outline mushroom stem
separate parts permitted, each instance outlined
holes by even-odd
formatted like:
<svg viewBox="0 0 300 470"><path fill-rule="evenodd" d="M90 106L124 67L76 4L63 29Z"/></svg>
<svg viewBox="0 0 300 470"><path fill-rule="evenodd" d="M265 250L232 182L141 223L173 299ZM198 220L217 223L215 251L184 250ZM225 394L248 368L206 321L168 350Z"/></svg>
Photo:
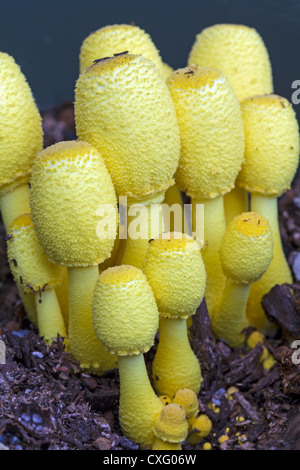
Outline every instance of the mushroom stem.
<svg viewBox="0 0 300 470"><path fill-rule="evenodd" d="M249 210L248 193L242 188L235 186L229 193L225 194L224 199L225 216L226 220L226 226L228 226L234 217L244 212L248 212Z"/></svg>
<svg viewBox="0 0 300 470"><path fill-rule="evenodd" d="M39 333L43 337L45 341L51 344L53 338L57 337L57 333L65 339L67 335L66 330L59 303L57 299L56 293L54 288L52 289L48 289L42 292L36 292L34 293L36 309L37 313Z"/></svg>
<svg viewBox="0 0 300 470"><path fill-rule="evenodd" d="M224 340L232 347L238 347L242 345L246 337L241 332L247 326L246 309L249 294L250 284L236 282L229 278L228 277L220 304L213 314L212 330L215 337Z"/></svg>
<svg viewBox="0 0 300 470"><path fill-rule="evenodd" d="M69 295L69 331L70 351L80 363L81 368L100 374L106 370L115 368L117 360L115 356L104 351L100 342L97 337L93 327L91 307L94 287L98 278L98 265L86 267L76 267L68 268Z"/></svg>
<svg viewBox="0 0 300 470"><path fill-rule="evenodd" d="M261 331L269 332L274 330L274 327L267 319L261 304L262 297L276 284L291 283L293 282L291 273L283 250L278 221L278 214L277 197L263 196L256 193L252 193L251 198L251 211L255 211L265 217L268 221L272 231L273 237L273 258L267 270L259 281L252 284L249 295L249 299L247 309L247 315L250 323Z"/></svg>
<svg viewBox="0 0 300 470"><path fill-rule="evenodd" d="M163 408L163 404L153 390L148 376L143 354L128 356L119 356L118 361L120 380L120 394L119 417L121 427L123 432L128 438L140 443L141 447L152 447L155 436L153 432L154 425L159 415ZM137 418L142 416L142 420Z"/></svg>
<svg viewBox="0 0 300 470"><path fill-rule="evenodd" d="M135 200L128 198L127 225L127 237L121 262L120 264L131 265L141 269L143 264L148 247L148 241L154 238L164 231L164 225L163 212L161 204L164 197L164 193L160 193L154 196L152 195L146 199ZM140 213L137 217L136 212ZM139 236L141 238L133 238Z"/></svg>
<svg viewBox="0 0 300 470"><path fill-rule="evenodd" d="M196 204L204 204L204 244L201 252L205 266L207 278L206 279L206 283L205 298L209 314L211 315L215 307L218 303L222 295L226 279L223 271L219 254L219 249L226 229L224 205L224 196L220 196L213 199L192 199L192 203L193 231L195 232L196 228L195 217L197 212L195 208Z"/></svg>
<svg viewBox="0 0 300 470"><path fill-rule="evenodd" d="M6 232L8 232L9 227L16 217L23 214L30 212L29 197L29 187L27 182L21 185L16 187L12 190L4 194L0 198L0 208L3 221Z"/></svg>
<svg viewBox="0 0 300 470"><path fill-rule="evenodd" d="M152 373L154 386L159 395L164 394L173 397L180 388L188 388L192 390L197 394L201 386L202 378L199 362L191 348L188 337L186 319L180 318L167 318L160 315L160 338L156 354L153 363L153 368Z"/></svg>

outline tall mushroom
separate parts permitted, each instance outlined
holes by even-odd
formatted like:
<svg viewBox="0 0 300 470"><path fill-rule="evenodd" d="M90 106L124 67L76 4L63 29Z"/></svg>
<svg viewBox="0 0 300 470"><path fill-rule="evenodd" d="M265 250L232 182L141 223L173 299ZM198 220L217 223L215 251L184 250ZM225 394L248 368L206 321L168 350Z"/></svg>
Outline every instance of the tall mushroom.
<svg viewBox="0 0 300 470"><path fill-rule="evenodd" d="M189 388L198 393L202 381L202 377L199 362L192 349L189 341L186 320L195 313L204 295L206 276L199 245L193 238L185 234L173 232L174 233L165 233L152 240L149 245L143 266L143 270L154 292L160 315L160 332L159 341L153 364L152 373L154 386L159 395L165 394L171 397L181 388Z"/></svg>
<svg viewBox="0 0 300 470"><path fill-rule="evenodd" d="M98 337L105 349L118 356L118 366L120 378L120 390L119 419L123 434L143 447L151 448L155 438L153 427L163 407L162 403L153 390L146 369L143 353L147 352L153 344L158 325L158 310L152 290L145 276L141 270L132 266L123 265L109 268L100 274L95 288L92 307L94 328Z"/></svg>
<svg viewBox="0 0 300 470"><path fill-rule="evenodd" d="M256 29L245 25L235 24L216 24L202 30L197 36L191 49L188 60L188 65L196 65L206 67L212 67L220 70L225 74L232 85L239 100L242 101L246 98L257 94L261 95L273 92L273 87L272 70L269 55L266 47L260 35ZM246 191L238 186L235 186L232 191L226 194L224 200L227 226L236 215L248 211L248 195Z"/></svg>
<svg viewBox="0 0 300 470"><path fill-rule="evenodd" d="M146 252L149 239L163 231L162 211L160 204L163 200L166 190L171 186L178 163L180 148L180 139L176 114L171 96L164 79L155 65L142 55L120 54L96 62L82 72L76 83L75 96L75 119L78 138L89 142L101 152L111 175L118 197L127 197L128 211L128 234L123 257L121 263L141 267ZM136 218L136 213L142 213L141 232L135 231L134 237L130 232L130 225ZM157 211L155 219L151 213L156 207Z"/></svg>
<svg viewBox="0 0 300 470"><path fill-rule="evenodd" d="M282 246L278 220L277 198L283 194L290 186L299 162L299 131L297 119L291 103L286 99L278 95L272 94L251 97L243 101L241 105L245 132L245 160L237 181L238 185L251 193L250 207L252 211L259 213L267 219L272 229L274 244L274 253L272 261L268 269L261 279L251 286L247 313L250 323L260 330L266 333L273 330L272 325L267 320L261 304L262 297L276 284L291 283L292 277Z"/></svg>
<svg viewBox="0 0 300 470"><path fill-rule="evenodd" d="M219 257L219 247L225 231L225 218L223 196L232 189L244 158L244 138L243 123L238 100L229 82L223 73L215 69L198 67L187 67L174 71L169 77L167 83L171 92L175 105L181 137L181 154L178 168L175 175L175 179L181 190L191 197L193 208L193 216L197 215L196 208L198 204L204 204L204 244L202 255L207 275L207 280L205 296L209 313L211 313L215 304L223 291L225 280Z"/></svg>
<svg viewBox="0 0 300 470"><path fill-rule="evenodd" d="M99 373L116 366L116 358L104 352L102 346L93 330L91 305L93 291L98 275L98 265L110 256L116 234L117 214L116 196L111 179L100 153L91 145L85 142L69 141L55 144L40 152L34 162L31 179L30 202L33 221L38 239L51 261L67 267L69 286L69 331L70 351L80 363L81 367L95 373Z"/></svg>

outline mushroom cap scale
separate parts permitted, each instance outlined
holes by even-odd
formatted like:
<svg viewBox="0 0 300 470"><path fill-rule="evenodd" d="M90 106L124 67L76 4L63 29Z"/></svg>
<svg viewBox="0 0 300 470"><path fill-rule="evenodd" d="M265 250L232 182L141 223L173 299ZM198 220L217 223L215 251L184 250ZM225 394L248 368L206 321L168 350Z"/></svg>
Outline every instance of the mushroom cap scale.
<svg viewBox="0 0 300 470"><path fill-rule="evenodd" d="M253 28L244 25L232 24L217 24L204 29L197 35L189 55L188 61L188 65L197 65L205 67L211 67L219 69L227 76L240 100L256 94L271 93L273 90L273 85L271 65L267 49L259 33Z"/></svg>
<svg viewBox="0 0 300 470"><path fill-rule="evenodd" d="M15 280L24 292L40 292L55 287L62 282L63 268L48 261L48 258L38 241L36 235L30 214L25 214L16 218L10 226L10 236L7 241L7 253L11 271Z"/></svg>
<svg viewBox="0 0 300 470"><path fill-rule="evenodd" d="M279 196L289 189L299 162L299 128L295 113L291 104L288 100L278 95L272 94L249 97L242 102L241 107L245 132L245 159L236 183L250 192L255 192L264 195Z"/></svg>
<svg viewBox="0 0 300 470"><path fill-rule="evenodd" d="M244 157L244 134L242 117L238 100L229 81L222 72L212 68L196 67L185 67L171 73L167 81L175 105L181 137L181 154L178 168L175 175L176 182L182 191L195 199L212 199L225 194L234 187L236 177L241 168Z"/></svg>
<svg viewBox="0 0 300 470"><path fill-rule="evenodd" d="M173 101L164 79L155 65L148 59L140 55L123 54L98 61L81 73L77 81L75 91L75 119L78 138L86 141L98 148L102 155L113 180L117 195L137 197L142 197L166 190L173 182L173 176L178 165L180 150L180 138L176 114Z"/></svg>
<svg viewBox="0 0 300 470"><path fill-rule="evenodd" d="M204 295L206 279L206 273L199 246L197 242L189 235L173 232L162 234L150 241L143 266L143 270L153 291L160 314L162 316L174 318L185 318L194 314L200 303Z"/></svg>
<svg viewBox="0 0 300 470"><path fill-rule="evenodd" d="M267 269L271 261L273 254L273 243L272 232L266 219L260 215L253 212L248 212L235 217L227 229L223 238L220 250L220 254L222 265L225 275L234 281L247 284L257 281L264 273Z"/></svg>
<svg viewBox="0 0 300 470"><path fill-rule="evenodd" d="M41 117L36 105L30 88L20 68L9 54L0 52L0 194L12 189L17 180L28 182L34 157L43 147L43 134Z"/></svg>
<svg viewBox="0 0 300 470"><path fill-rule="evenodd" d="M153 293L146 277L141 270L128 264L109 268L102 272L99 277L95 287L92 305L93 319L94 329L104 348L108 351L119 356L136 355L147 352L153 344L158 327L159 315Z"/></svg>
<svg viewBox="0 0 300 470"><path fill-rule="evenodd" d="M93 32L85 38L81 46L79 60L80 58L80 73L89 66L96 60L104 57L108 57L127 51L133 54L140 54L149 59L154 63L163 74L166 74L161 57L149 34L137 26L125 24L116 24L103 27Z"/></svg>
<svg viewBox="0 0 300 470"><path fill-rule="evenodd" d="M32 216L38 239L51 260L56 263L70 267L96 266L110 256L114 244L115 234L107 234L107 238L97 235L97 228L102 219L98 211L104 205L112 210L108 216L111 226L116 228L118 215L116 197L112 181L100 153L93 146L85 142L70 141L58 143L48 147L36 156L31 178L30 201Z"/></svg>

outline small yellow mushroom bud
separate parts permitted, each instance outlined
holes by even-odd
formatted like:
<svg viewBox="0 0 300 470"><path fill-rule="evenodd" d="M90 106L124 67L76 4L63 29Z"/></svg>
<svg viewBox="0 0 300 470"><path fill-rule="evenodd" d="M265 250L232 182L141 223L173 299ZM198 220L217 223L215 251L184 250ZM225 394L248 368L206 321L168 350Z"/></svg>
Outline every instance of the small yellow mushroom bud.
<svg viewBox="0 0 300 470"><path fill-rule="evenodd" d="M212 330L215 336L226 341L230 346L235 347L241 346L245 340L243 329L247 326L246 309L250 288L250 284L258 280L264 273L268 267L271 261L273 253L273 243L271 230L266 219L260 215L252 212L244 213L234 218L226 231L221 245L220 254L223 269L227 279L226 285L224 291L220 304L214 311L212 319Z"/></svg>
<svg viewBox="0 0 300 470"><path fill-rule="evenodd" d="M159 442L164 441L162 442L168 443L169 447L164 447L174 451L174 444L177 445L176 449L181 449L178 445L186 439L188 432L188 423L186 415L184 408L177 404L171 403L164 407L155 423L153 431L156 437L152 449L158 449Z"/></svg>
<svg viewBox="0 0 300 470"><path fill-rule="evenodd" d="M195 417L198 413L199 409L199 405L198 400L196 393L192 390L187 388L183 388L179 390L178 390L172 400L172 402L181 405L184 409L186 413L188 420L193 417Z"/></svg>
<svg viewBox="0 0 300 470"><path fill-rule="evenodd" d="M160 334L158 346L153 363L152 375L154 386L158 393L173 396L181 388L188 388L198 393L202 380L199 362L191 348L187 333L186 319L194 314L204 296L206 274L198 243L188 235L176 232L164 233L150 242L143 267L144 272L152 288L160 314Z"/></svg>
<svg viewBox="0 0 300 470"><path fill-rule="evenodd" d="M118 361L120 380L120 394L119 419L122 430L125 436L144 447L151 448L155 437L153 431L154 424L164 406L160 399L155 394L150 383L144 361L143 353L149 350L153 344L158 325L158 312L154 296L150 286L142 271L132 266L122 265L109 268L101 273L95 287L92 306L94 328L99 339L107 351L118 355Z"/></svg>
<svg viewBox="0 0 300 470"><path fill-rule="evenodd" d="M208 416L204 414L200 414L199 416L195 417L192 418L189 425L189 434L187 438L187 442L191 445L195 445L200 442L201 442L203 438L207 436L211 431L212 427L212 423Z"/></svg>

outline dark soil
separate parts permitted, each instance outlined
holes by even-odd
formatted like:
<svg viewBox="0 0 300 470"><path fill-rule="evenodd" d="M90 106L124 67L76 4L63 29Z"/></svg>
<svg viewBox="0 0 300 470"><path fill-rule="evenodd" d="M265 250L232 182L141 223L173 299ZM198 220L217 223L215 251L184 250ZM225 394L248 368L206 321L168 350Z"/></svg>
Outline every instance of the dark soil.
<svg viewBox="0 0 300 470"><path fill-rule="evenodd" d="M204 301L198 310L191 331L191 344L200 362L203 376L203 385L199 394L199 410L210 417L213 426L210 435L193 449L202 450L204 442L210 442L213 449L234 450L238 449L285 450L300 449L300 367L292 363L292 355L296 350L290 347L294 340L300 340L300 178L296 178L292 188L279 201L280 222L285 251L295 278L293 286L275 286L265 298L263 304L269 318L278 324L277 338L267 339L266 346L276 359L275 365L269 370L265 370L259 361L262 351L260 343L250 351L243 348L233 350L224 343L213 339ZM5 234L2 223L0 229L0 339L6 344L6 363L0 366L0 448L22 450L138 450L138 446L122 435L118 421L119 380L117 369L99 377L84 373L70 354L64 351L61 338L57 338L51 347L47 346L34 328L27 320L7 263ZM56 142L75 138L74 120L72 103L64 103L58 107L43 113L45 147ZM155 347L144 356L150 373ZM232 385L238 389L230 400L225 393ZM229 438L220 445L218 438L226 434ZM183 444L184 449L192 448Z"/></svg>

